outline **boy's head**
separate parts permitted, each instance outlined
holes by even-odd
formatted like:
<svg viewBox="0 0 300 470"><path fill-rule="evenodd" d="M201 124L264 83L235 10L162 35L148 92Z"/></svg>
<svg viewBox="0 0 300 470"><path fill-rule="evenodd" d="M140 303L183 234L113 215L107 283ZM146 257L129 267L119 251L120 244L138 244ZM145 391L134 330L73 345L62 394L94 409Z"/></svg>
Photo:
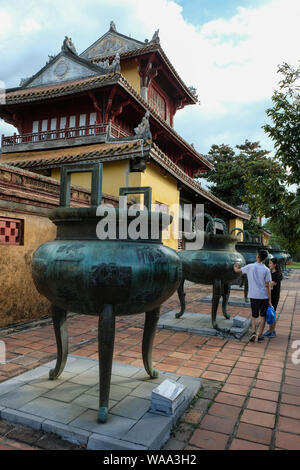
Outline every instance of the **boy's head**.
<svg viewBox="0 0 300 470"><path fill-rule="evenodd" d="M268 254L267 250L263 249L259 249L261 250L258 250L257 255L257 261L259 262L263 262L267 258Z"/></svg>

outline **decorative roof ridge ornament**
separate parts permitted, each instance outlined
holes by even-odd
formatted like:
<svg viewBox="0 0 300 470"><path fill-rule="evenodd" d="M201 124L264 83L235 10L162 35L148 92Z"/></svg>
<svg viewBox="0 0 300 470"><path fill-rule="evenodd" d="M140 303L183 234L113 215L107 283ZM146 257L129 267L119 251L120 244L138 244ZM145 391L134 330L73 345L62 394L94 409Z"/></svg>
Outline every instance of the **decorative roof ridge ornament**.
<svg viewBox="0 0 300 470"><path fill-rule="evenodd" d="M31 77L26 77L28 78L21 78L19 85L21 87L28 81L29 81L30 78L33 78Z"/></svg>
<svg viewBox="0 0 300 470"><path fill-rule="evenodd" d="M58 56L54 55L49 55L48 53L48 61L46 62L46 66L48 64Z"/></svg>
<svg viewBox="0 0 300 470"><path fill-rule="evenodd" d="M76 55L78 55L75 47L72 41L72 39L67 36L65 36L61 50L63 51L70 52Z"/></svg>
<svg viewBox="0 0 300 470"><path fill-rule="evenodd" d="M196 98L198 103L200 103L199 99L198 98L197 89L195 87L191 86L188 87L188 88L192 95Z"/></svg>
<svg viewBox="0 0 300 470"><path fill-rule="evenodd" d="M143 172L146 168L145 160L144 156L143 147L146 140L152 141L152 135L150 129L150 125L149 121L150 113L151 112L147 111L142 119L141 123L134 129L135 135L134 137L140 140L141 158L137 158L130 162L130 172Z"/></svg>
<svg viewBox="0 0 300 470"><path fill-rule="evenodd" d="M159 29L157 29L154 34L150 42L151 43L153 43L160 44L159 31Z"/></svg>
<svg viewBox="0 0 300 470"><path fill-rule="evenodd" d="M120 55L121 54L117 53L116 54L111 64L110 64L108 59L105 60L97 63L97 66L103 69L105 74L110 73L114 73L119 72L121 71L120 60Z"/></svg>
<svg viewBox="0 0 300 470"><path fill-rule="evenodd" d="M142 119L141 123L134 129L135 135L136 138L144 140L152 140L152 136L150 128L150 123L149 121L150 113L151 112L147 111Z"/></svg>
<svg viewBox="0 0 300 470"><path fill-rule="evenodd" d="M116 26L114 22L115 21L111 21L110 23L110 27L109 31L113 32L117 32Z"/></svg>
<svg viewBox="0 0 300 470"><path fill-rule="evenodd" d="M121 71L120 60L120 54L117 52L115 57L111 65L111 67L114 69L111 71L115 72L119 72Z"/></svg>

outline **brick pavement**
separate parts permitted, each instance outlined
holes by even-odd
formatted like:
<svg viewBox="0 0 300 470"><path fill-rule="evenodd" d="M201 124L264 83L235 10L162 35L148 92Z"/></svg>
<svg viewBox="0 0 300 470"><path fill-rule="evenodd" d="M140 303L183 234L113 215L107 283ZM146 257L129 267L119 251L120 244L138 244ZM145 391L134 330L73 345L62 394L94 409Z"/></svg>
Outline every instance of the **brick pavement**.
<svg viewBox="0 0 300 470"><path fill-rule="evenodd" d="M300 271L294 270L289 280L283 282L280 304L278 308L279 318L276 338L260 343L249 343L247 337L239 341L158 329L153 350L153 361L159 370L203 378L204 387L199 396L177 425L164 449L231 449L300 449L300 364L293 365L291 358L295 350L291 348L292 342L300 339ZM0 365L0 382L34 368L55 358L56 346L51 322L44 320L40 325L28 324L26 328L0 330L0 339L6 343L7 363ZM74 449L81 448L63 441L55 436L0 421L0 450L33 449ZM116 337L113 361L142 366L141 349L144 314L130 317L118 317L116 324ZM98 322L96 317L71 315L68 320L70 350L73 354L97 358L97 344ZM187 289L187 311L210 314L210 305L199 301L212 291L209 286L192 286ZM163 305L162 312L178 309L178 299L176 294ZM248 316L251 309L229 306L229 313ZM232 295L243 295L240 291L234 291Z"/></svg>

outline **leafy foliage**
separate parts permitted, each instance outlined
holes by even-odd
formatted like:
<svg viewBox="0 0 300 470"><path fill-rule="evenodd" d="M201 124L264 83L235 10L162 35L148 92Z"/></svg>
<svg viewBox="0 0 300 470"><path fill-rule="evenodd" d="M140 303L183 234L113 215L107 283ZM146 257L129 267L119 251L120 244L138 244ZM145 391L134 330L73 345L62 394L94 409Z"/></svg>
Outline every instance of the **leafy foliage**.
<svg viewBox="0 0 300 470"><path fill-rule="evenodd" d="M279 89L274 92L272 99L274 106L266 110L266 114L272 119L272 124L267 124L263 126L264 130L274 142L276 153L276 157L282 164L289 173L287 179L289 183L300 185L300 90L300 66L295 69L287 63L284 63L278 67L278 71L283 76L279 83Z"/></svg>
<svg viewBox="0 0 300 470"><path fill-rule="evenodd" d="M263 216L269 218L266 228L273 233L270 243L277 244L293 253L300 252L300 63L296 69L286 63L279 66L278 71L282 77L279 83L279 88L274 93L272 98L273 106L265 112L272 122L263 126L264 130L274 142L275 152L275 158L271 158L265 150L261 149L259 142L250 142L246 140L244 144L236 146L237 152L227 145L213 145L208 154L216 169L206 176L207 180L213 183L211 190L216 196L234 206L247 204L252 215L252 219L245 223L245 228L252 233L257 233L261 230L256 216ZM298 186L298 191L291 190L291 184Z"/></svg>
<svg viewBox="0 0 300 470"><path fill-rule="evenodd" d="M272 246L277 245L287 250L292 254L300 253L299 219L294 216L293 211L284 216L273 217L267 221L264 227L271 231L272 235L269 242ZM299 211L299 206L297 210Z"/></svg>
<svg viewBox="0 0 300 470"><path fill-rule="evenodd" d="M300 196L289 190L287 182L289 175L284 166L281 162L270 157L268 151L261 149L260 143L246 140L244 144L236 146L237 152L227 145L213 145L209 152L210 160L215 164L215 169L206 175L207 180L213 183L210 189L212 193L229 204L237 207L246 203L252 215L251 221L245 222L245 229L254 235L260 234L262 227L257 220L258 216L270 218L270 226L265 226L274 234L273 242L294 253L298 250L300 235Z"/></svg>
<svg viewBox="0 0 300 470"><path fill-rule="evenodd" d="M209 188L213 194L228 203L234 206L242 205L246 199L247 190L245 184L249 175L256 177L263 177L266 166L271 167L271 162L267 157L268 151L261 149L259 142L251 142L246 140L244 144L235 146L240 152L236 152L229 146L224 144L220 145L213 145L208 153L210 160L214 165L215 169L203 176L209 181L214 184Z"/></svg>

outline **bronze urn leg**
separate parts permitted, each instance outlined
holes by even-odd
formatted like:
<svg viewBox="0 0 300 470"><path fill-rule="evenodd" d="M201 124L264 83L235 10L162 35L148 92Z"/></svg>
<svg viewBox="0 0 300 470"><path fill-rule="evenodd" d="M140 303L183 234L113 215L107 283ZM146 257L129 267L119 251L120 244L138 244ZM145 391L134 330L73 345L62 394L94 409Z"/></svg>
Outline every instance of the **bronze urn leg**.
<svg viewBox="0 0 300 470"><path fill-rule="evenodd" d="M228 300L229 302L231 284L229 283L225 283L223 286L223 296L222 307L223 315L226 319L230 319L230 314L227 312Z"/></svg>
<svg viewBox="0 0 300 470"><path fill-rule="evenodd" d="M182 279L177 291L179 297L181 308L180 312L176 313L175 316L176 318L180 318L183 314L185 310L185 297L186 295L184 291L184 285L185 279Z"/></svg>
<svg viewBox="0 0 300 470"><path fill-rule="evenodd" d="M58 378L63 371L67 360L68 352L68 342L67 319L67 312L64 310L52 304L52 315L54 330L56 338L57 348L57 360L55 368L50 370L49 375L49 379L54 380Z"/></svg>
<svg viewBox="0 0 300 470"><path fill-rule="evenodd" d="M105 305L103 310L99 316L98 340L99 344L99 406L98 421L104 424L107 420L110 388L113 354L115 334L115 316L111 305Z"/></svg>
<svg viewBox="0 0 300 470"><path fill-rule="evenodd" d="M222 293L222 287L221 280L219 279L215 279L213 283L213 287L212 306L211 316L212 324L213 328L218 329L218 324L217 326L216 320L219 303L220 298Z"/></svg>
<svg viewBox="0 0 300 470"><path fill-rule="evenodd" d="M152 361L152 351L153 343L156 331L157 323L159 318L160 312L160 307L154 310L146 313L145 323L143 336L142 351L143 361L145 369L148 374L151 378L155 378L159 375L159 371L153 368Z"/></svg>

